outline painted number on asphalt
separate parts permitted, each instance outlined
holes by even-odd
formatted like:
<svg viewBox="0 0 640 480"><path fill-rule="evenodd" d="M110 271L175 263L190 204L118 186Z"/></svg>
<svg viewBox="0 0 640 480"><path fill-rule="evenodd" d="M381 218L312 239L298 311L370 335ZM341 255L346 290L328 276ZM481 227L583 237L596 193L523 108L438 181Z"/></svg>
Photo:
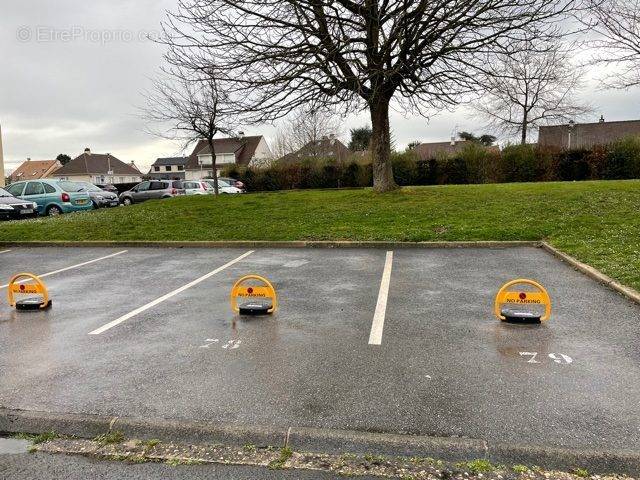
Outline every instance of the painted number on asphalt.
<svg viewBox="0 0 640 480"><path fill-rule="evenodd" d="M545 357L539 357L539 352L519 352L520 356L526 359L527 363L538 364L544 363ZM555 363L560 364L570 364L574 361L570 356L560 353L550 353L546 356L550 359Z"/></svg>
<svg viewBox="0 0 640 480"><path fill-rule="evenodd" d="M222 346L223 349L229 349L231 350L239 348L241 344L241 340L237 339L233 339L224 343ZM219 344L220 340L216 338L216 339L207 338L204 345L200 345L200 348L209 348L213 345Z"/></svg>
<svg viewBox="0 0 640 480"><path fill-rule="evenodd" d="M230 340L223 345L222 348L225 349L236 349L240 347L241 341L242 340L235 340Z"/></svg>

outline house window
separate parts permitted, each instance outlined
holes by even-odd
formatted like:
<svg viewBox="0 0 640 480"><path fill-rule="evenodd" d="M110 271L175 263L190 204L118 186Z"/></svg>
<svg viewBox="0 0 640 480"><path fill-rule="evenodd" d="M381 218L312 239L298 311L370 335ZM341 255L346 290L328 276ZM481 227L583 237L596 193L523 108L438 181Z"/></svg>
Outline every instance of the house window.
<svg viewBox="0 0 640 480"><path fill-rule="evenodd" d="M165 166L165 171L170 172L171 170L171 166L169 165L167 166Z"/></svg>
<svg viewBox="0 0 640 480"><path fill-rule="evenodd" d="M159 172L160 171L160 167L158 166L154 166L154 170L155 172Z"/></svg>
<svg viewBox="0 0 640 480"><path fill-rule="evenodd" d="M125 183L125 177L119 177L119 182L121 183Z"/></svg>
<svg viewBox="0 0 640 480"><path fill-rule="evenodd" d="M180 165L177 167L178 171L184 171L184 166L182 165Z"/></svg>

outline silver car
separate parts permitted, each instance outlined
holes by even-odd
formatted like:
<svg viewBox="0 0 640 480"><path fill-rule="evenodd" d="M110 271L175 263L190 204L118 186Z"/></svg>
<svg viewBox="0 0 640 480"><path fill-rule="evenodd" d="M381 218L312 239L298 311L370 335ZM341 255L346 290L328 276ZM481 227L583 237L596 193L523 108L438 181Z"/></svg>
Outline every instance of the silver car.
<svg viewBox="0 0 640 480"><path fill-rule="evenodd" d="M91 183L87 182L77 182L82 187L78 190L80 191L88 193L95 209L106 207L114 207L119 205L119 197L114 193L106 191Z"/></svg>
<svg viewBox="0 0 640 480"><path fill-rule="evenodd" d="M181 181L175 180L152 180L142 182L131 189L120 194L120 202L124 205L129 205L152 199L163 199L186 194Z"/></svg>

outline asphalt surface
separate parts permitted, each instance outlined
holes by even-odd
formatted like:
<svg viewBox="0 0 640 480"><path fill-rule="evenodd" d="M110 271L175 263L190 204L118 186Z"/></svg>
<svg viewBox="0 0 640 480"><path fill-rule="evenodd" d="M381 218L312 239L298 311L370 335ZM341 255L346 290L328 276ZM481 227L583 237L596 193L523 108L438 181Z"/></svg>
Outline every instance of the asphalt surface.
<svg viewBox="0 0 640 480"><path fill-rule="evenodd" d="M41 453L32 454L25 453L10 455L0 455L0 479L39 480L148 480L208 480L213 479L236 480L278 480L282 479L303 480L325 480L339 478L335 475L322 472L299 470L270 470L265 467L214 465L191 465L173 466L157 463L134 464L116 461L101 460L76 456L52 455ZM366 480L372 477L358 477Z"/></svg>
<svg viewBox="0 0 640 480"><path fill-rule="evenodd" d="M46 411L221 422L240 425L301 426L474 438L520 444L640 452L640 307L536 248L395 250L381 346L368 343L385 261L385 250L260 249L218 273L98 335L88 333L232 261L248 250L220 249L128 249L125 253L46 277L54 305L48 312L16 312L0 299L0 370L2 374L1 407ZM493 298L503 282L519 277L533 278L547 287L553 302L552 319L545 325L512 325L499 322L492 314ZM17 248L0 255L0 280L20 271L50 272L116 253L124 249ZM268 276L279 292L280 310L271 317L241 319L231 313L228 298L233 281L248 272Z"/></svg>

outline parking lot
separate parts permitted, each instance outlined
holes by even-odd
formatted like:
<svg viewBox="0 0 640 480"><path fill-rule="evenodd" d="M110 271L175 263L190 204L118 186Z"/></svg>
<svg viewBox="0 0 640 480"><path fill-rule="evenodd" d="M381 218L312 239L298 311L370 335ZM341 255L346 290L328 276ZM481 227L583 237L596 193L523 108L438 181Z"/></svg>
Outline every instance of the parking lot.
<svg viewBox="0 0 640 480"><path fill-rule="evenodd" d="M0 406L32 410L220 422L228 424L282 426L288 425L473 438L521 444L640 452L640 307L536 248L456 249L285 249L17 248L0 250L0 368L2 379ZM520 277L536 279L547 288L554 304L551 320L543 325L517 325L499 322L492 313L494 296L504 282ZM280 306L274 316L238 318L229 307L229 293L234 282L248 272L264 275L277 287ZM4 291L11 275L24 271L43 275L54 304L47 312L18 312L8 306Z"/></svg>

